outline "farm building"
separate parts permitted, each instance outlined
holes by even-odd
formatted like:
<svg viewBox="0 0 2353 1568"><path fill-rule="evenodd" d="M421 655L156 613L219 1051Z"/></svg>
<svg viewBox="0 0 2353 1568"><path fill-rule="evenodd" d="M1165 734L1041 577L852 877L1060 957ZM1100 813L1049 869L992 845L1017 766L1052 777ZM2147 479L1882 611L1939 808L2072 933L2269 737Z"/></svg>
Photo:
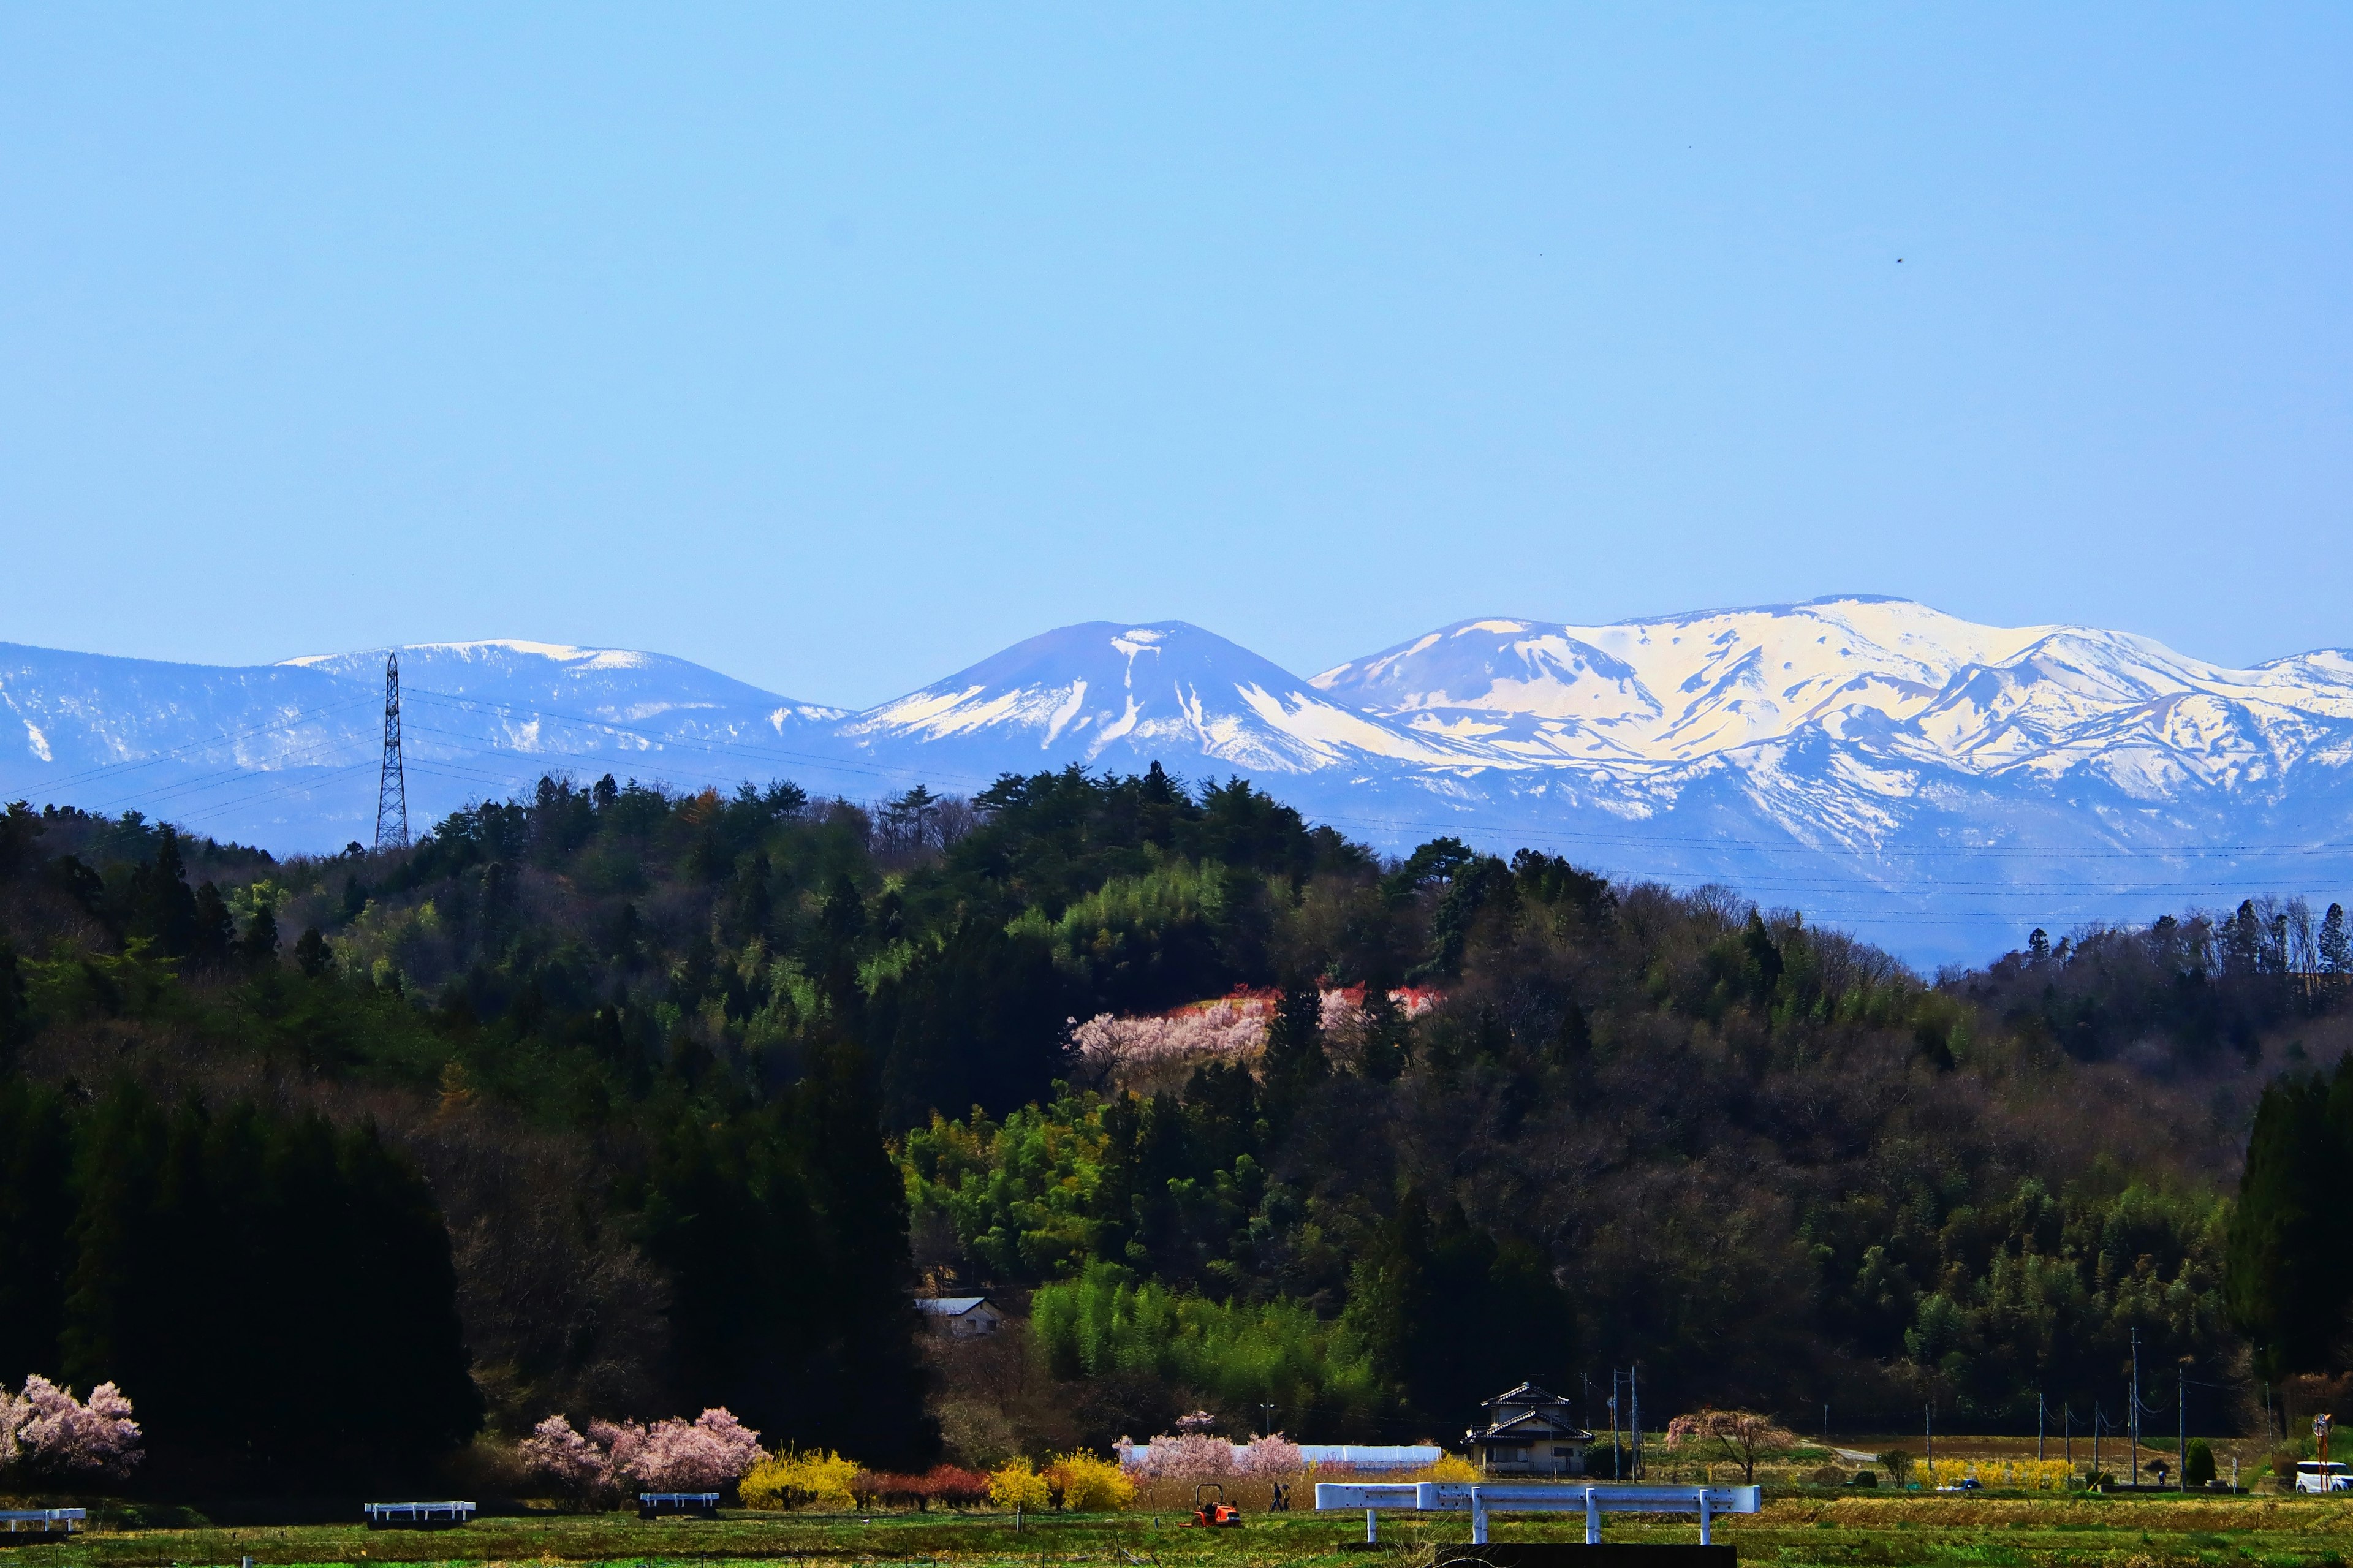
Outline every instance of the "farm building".
<svg viewBox="0 0 2353 1568"><path fill-rule="evenodd" d="M1004 1321L1004 1314L985 1297L914 1297L914 1304L934 1331L949 1338L971 1338L995 1333Z"/></svg>

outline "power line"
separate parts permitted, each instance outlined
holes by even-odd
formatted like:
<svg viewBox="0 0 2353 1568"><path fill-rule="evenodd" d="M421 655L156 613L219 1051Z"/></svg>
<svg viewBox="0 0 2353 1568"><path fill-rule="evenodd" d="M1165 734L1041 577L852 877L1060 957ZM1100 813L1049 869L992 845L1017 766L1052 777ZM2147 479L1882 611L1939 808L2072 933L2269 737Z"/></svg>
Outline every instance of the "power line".
<svg viewBox="0 0 2353 1568"><path fill-rule="evenodd" d="M269 732L289 730L330 713L340 711L373 700L371 697L360 697L307 710L238 730L222 731L142 758L96 765L73 773L44 781L44 788L54 789L74 785L105 774L150 767L192 752Z"/></svg>

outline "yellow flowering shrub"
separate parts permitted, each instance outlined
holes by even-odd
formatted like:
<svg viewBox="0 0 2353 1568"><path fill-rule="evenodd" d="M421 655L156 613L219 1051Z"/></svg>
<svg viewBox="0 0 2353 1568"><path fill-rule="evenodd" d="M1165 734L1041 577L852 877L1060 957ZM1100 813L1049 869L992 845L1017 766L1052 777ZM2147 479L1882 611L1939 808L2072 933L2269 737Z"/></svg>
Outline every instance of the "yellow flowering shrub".
<svg viewBox="0 0 2353 1568"><path fill-rule="evenodd" d="M861 1467L827 1449L804 1453L789 1450L778 1455L764 1455L740 1481L737 1489L744 1507L760 1510L794 1507L818 1507L847 1511L857 1507L852 1484Z"/></svg>
<svg viewBox="0 0 2353 1568"><path fill-rule="evenodd" d="M1938 1459L1931 1467L1915 1459L1909 1479L1931 1488L1953 1485L1972 1477L1987 1489L2066 1490L2073 1472L2064 1459L2000 1458L1980 1459Z"/></svg>
<svg viewBox="0 0 2353 1568"><path fill-rule="evenodd" d="M1048 1479L1035 1471L1027 1460L1016 1458L991 1474L989 1489L990 1502L998 1509L1010 1510L1018 1508L1029 1511L1044 1511L1051 1506L1051 1492Z"/></svg>
<svg viewBox="0 0 2353 1568"><path fill-rule="evenodd" d="M1117 1463L1083 1452L1075 1452L1051 1459L1041 1478L1059 1499L1060 1508L1076 1512L1119 1511L1130 1507L1135 1498L1135 1485Z"/></svg>

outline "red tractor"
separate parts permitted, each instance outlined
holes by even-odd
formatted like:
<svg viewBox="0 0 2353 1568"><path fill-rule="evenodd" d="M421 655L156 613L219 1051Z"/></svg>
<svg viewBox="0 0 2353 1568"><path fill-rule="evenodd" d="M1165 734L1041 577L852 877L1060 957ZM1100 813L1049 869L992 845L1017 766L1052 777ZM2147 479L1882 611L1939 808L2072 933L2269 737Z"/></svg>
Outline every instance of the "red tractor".
<svg viewBox="0 0 2353 1568"><path fill-rule="evenodd" d="M1240 1528L1242 1522L1240 1508L1225 1502L1222 1485L1216 1483L1200 1483L1196 1489L1196 1508L1192 1519L1181 1522L1187 1527L1225 1528ZM1214 1502L1207 1500L1206 1493L1214 1489L1219 1495Z"/></svg>

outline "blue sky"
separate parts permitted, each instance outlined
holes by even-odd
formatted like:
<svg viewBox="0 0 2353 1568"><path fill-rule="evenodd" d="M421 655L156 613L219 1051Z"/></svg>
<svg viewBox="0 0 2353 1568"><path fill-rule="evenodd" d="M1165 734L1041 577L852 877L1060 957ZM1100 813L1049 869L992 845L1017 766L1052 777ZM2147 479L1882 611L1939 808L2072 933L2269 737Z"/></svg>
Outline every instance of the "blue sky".
<svg viewBox="0 0 2353 1568"><path fill-rule="evenodd" d="M1304 673L1472 614L1590 620L1855 590L1906 595L1981 620L2115 625L2234 662L2353 640L2352 11L2340 6L51 6L0 8L0 639L221 663L427 638L509 636L660 648L801 698L865 703L922 683L1034 631L1079 619L1186 617Z"/></svg>

